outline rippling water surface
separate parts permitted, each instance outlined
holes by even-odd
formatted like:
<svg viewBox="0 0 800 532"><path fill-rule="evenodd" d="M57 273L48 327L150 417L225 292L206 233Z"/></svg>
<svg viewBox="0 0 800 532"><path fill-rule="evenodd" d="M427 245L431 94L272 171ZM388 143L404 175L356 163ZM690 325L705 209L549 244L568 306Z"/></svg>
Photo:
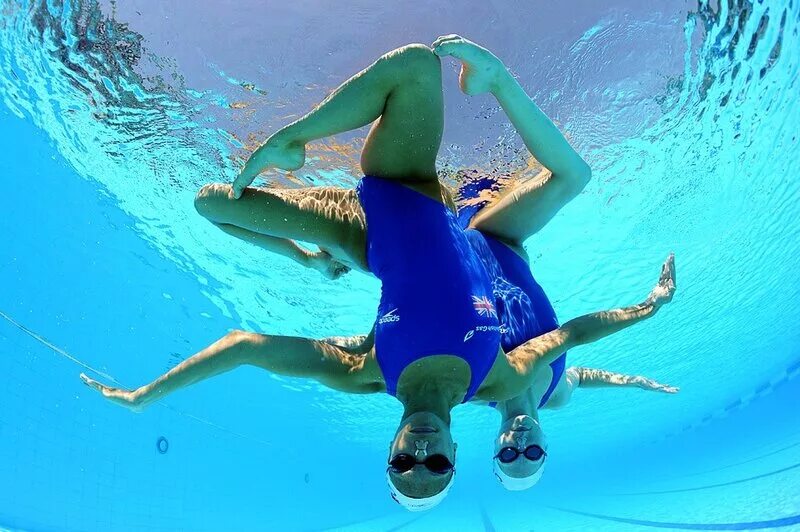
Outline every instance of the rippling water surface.
<svg viewBox="0 0 800 532"><path fill-rule="evenodd" d="M501 57L592 166L594 181L544 230L526 243L536 273L562 320L591 310L638 301L647 294L668 251L676 252L679 291L672 305L646 324L572 353L570 362L649 376L682 387L677 397L620 391L579 393L568 409L542 414L555 458L549 473L604 470L609 455L625 461L645 442L677 442L745 405L796 366L800 341L796 258L800 249L798 84L800 7L797 1L660 2L482 3L466 7L436 3L388 6L353 0L330 6L309 2L280 5L249 0L235 4L2 0L0 24L0 89L3 142L14 149L3 156L6 213L0 309L79 360L129 384L138 384L232 328L316 336L367 332L378 301L378 283L356 273L334 282L228 238L195 215L191 198L202 183L232 179L243 158L271 131L307 111L339 83L390 48L456 31L487 45ZM396 511L384 499L378 473L399 406L386 397L347 397L302 382L245 372L170 398L170 407L132 419L86 395L75 377L80 369L7 324L4 354L19 386L20 420L54 404L86 430L62 427L72 453L82 454L88 431L107 467L99 481L87 467L58 477L85 492L103 485L142 505L141 527L169 527L166 515L184 523L194 494L218 496L211 488L193 488L197 473L188 464L210 464L231 508L258 501L255 479L232 486L249 467L267 482L263 496L286 504L269 512L301 528L348 521L338 510L347 498L341 491L320 502L353 462L365 464L345 491L378 490L359 499L359 519ZM445 61L446 132L439 163L444 181L457 187L467 168L496 177L499 187L530 176L535 168L493 99L466 97L457 90L455 65ZM308 164L294 175L268 174L265 181L277 186L353 185L358 177L357 157L366 129L312 145ZM455 426L466 471L460 479L463 501L478 493L497 498L487 463L496 420L492 412L468 406L457 409ZM149 441L169 430L176 434L169 480L158 480L162 503L151 503L147 492L118 488L136 475L136 460L159 472ZM17 464L49 455L47 422L24 431L11 430L10 448L34 446L34 456L17 454ZM0 497L0 516L22 527L97 529L99 521L25 520L33 511L4 508ZM286 513L305 506L280 487L281 472L292 479L288 489L331 513L294 522ZM26 395L35 373L55 360L63 366L35 379L64 397ZM333 466L318 452L323 445L342 458ZM486 510L467 527L493 526ZM572 485L548 478L551 495ZM778 514L800 513L796 496ZM149 443L146 458L137 455L139 437ZM784 417L800 431L796 407ZM121 449L110 442L136 432ZM82 503L86 511L98 503L92 494ZM719 450L705 440L705 456Z"/></svg>

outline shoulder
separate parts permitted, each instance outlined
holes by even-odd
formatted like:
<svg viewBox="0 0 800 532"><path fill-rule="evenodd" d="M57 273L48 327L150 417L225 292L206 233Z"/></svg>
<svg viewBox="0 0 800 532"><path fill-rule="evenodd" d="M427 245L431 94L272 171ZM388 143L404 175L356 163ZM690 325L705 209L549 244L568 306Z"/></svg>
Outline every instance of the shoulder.
<svg viewBox="0 0 800 532"><path fill-rule="evenodd" d="M528 388L529 379L525 370L518 364L514 364L513 352L505 353L500 349L489 373L475 395L475 399L483 401L502 401L517 396Z"/></svg>

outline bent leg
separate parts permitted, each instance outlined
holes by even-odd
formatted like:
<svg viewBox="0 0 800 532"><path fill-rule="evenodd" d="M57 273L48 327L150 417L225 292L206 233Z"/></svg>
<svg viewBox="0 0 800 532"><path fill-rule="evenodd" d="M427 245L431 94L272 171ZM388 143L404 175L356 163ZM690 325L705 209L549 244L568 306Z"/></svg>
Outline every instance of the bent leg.
<svg viewBox="0 0 800 532"><path fill-rule="evenodd" d="M391 75L398 81L387 97L380 119L372 126L361 154L362 171L367 175L411 181L437 181L435 163L442 137L444 120L441 65L438 57L427 46L404 47L387 55L385 60L391 68Z"/></svg>
<svg viewBox="0 0 800 532"><path fill-rule="evenodd" d="M195 199L195 207L199 213L213 223L231 225L259 234L314 243L324 249L338 260L352 267L366 271L366 240L364 215L355 191L333 187L312 187L300 189L269 189L247 188L240 199L234 199L231 186L226 184L210 184L201 188Z"/></svg>
<svg viewBox="0 0 800 532"><path fill-rule="evenodd" d="M435 163L443 128L443 107L440 60L428 47L423 45L408 45L386 54L372 65L347 81L308 114L275 134L258 151L268 152L269 146L303 146L309 141L357 128L379 119L372 127L361 155L362 170L367 175L425 185L420 191L434 197L442 197L436 174ZM329 187L290 190L245 188L240 199L236 199L230 186L218 184L204 187L198 194L195 204L200 214L217 224L228 224L264 235L312 242L325 249L336 259L352 267L367 271L364 215L355 192ZM254 175L249 172L245 183L251 182ZM256 152L250 159L260 159Z"/></svg>
<svg viewBox="0 0 800 532"><path fill-rule="evenodd" d="M282 142L305 144L310 141L361 127L376 120L366 140L361 156L362 170L366 175L415 182L436 181L435 162L441 140L443 127L443 99L441 83L441 67L439 58L426 45L414 44L399 48L379 58L375 63L346 81L312 111L276 134Z"/></svg>
<svg viewBox="0 0 800 532"><path fill-rule="evenodd" d="M520 184L499 199L482 209L472 220L471 227L502 240L519 251L523 243L526 239L540 230L568 203L578 195L588 182L590 175L557 176L544 169L539 175L527 182Z"/></svg>

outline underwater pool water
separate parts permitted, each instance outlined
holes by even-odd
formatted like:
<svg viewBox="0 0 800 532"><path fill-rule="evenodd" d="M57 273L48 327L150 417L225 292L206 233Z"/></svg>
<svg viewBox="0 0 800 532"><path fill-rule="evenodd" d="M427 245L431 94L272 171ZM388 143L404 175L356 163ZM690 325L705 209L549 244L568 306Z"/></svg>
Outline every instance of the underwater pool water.
<svg viewBox="0 0 800 532"><path fill-rule="evenodd" d="M256 2L218 3L0 0L0 214L0 529L19 530L693 530L800 529L800 289L795 262L800 250L798 68L800 64L800 4L795 0L495 2ZM494 50L593 168L593 180L582 194L526 245L536 274L562 320L597 309L639 301L647 294L668 251L676 252L679 288L674 301L652 320L595 344L571 351L569 363L649 376L682 388L675 396L628 390L579 390L568 408L541 413L550 446L547 472L535 489L508 493L493 480L490 462L498 415L486 408L460 405L453 414L460 468L455 486L442 506L423 514L407 513L390 500L382 473L401 405L387 396L346 396L307 382L244 368L186 390L138 416L101 400L78 380L81 371L131 387L148 381L232 328L315 337L364 333L371 327L378 299L378 282L354 272L335 282L226 236L196 215L191 200L201 184L232 179L243 159L269 132L306 111L339 83L391 48L458 32ZM526 175L527 153L492 98L464 96L457 88L455 63L444 61L446 129L439 161L443 180L456 185L462 168L513 181ZM293 175L269 175L266 181L279 186L353 185L359 176L355 163L365 129L312 145L310 163Z"/></svg>

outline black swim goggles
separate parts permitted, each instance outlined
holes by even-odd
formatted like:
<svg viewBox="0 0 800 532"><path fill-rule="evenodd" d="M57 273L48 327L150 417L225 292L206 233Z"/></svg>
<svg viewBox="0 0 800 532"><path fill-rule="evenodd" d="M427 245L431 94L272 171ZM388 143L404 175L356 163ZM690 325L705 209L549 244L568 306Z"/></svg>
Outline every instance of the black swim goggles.
<svg viewBox="0 0 800 532"><path fill-rule="evenodd" d="M412 455L405 453L400 453L393 457L389 462L389 469L396 473L404 473L410 470L417 465L424 465L430 472L442 475L454 470L454 466L446 456L442 454L434 454L427 457L423 460L419 461Z"/></svg>
<svg viewBox="0 0 800 532"><path fill-rule="evenodd" d="M495 457L497 459L502 463L507 464L516 460L521 454L531 461L537 461L545 457L547 453L538 445L534 444L527 447L522 451L519 450L515 447L503 447Z"/></svg>

